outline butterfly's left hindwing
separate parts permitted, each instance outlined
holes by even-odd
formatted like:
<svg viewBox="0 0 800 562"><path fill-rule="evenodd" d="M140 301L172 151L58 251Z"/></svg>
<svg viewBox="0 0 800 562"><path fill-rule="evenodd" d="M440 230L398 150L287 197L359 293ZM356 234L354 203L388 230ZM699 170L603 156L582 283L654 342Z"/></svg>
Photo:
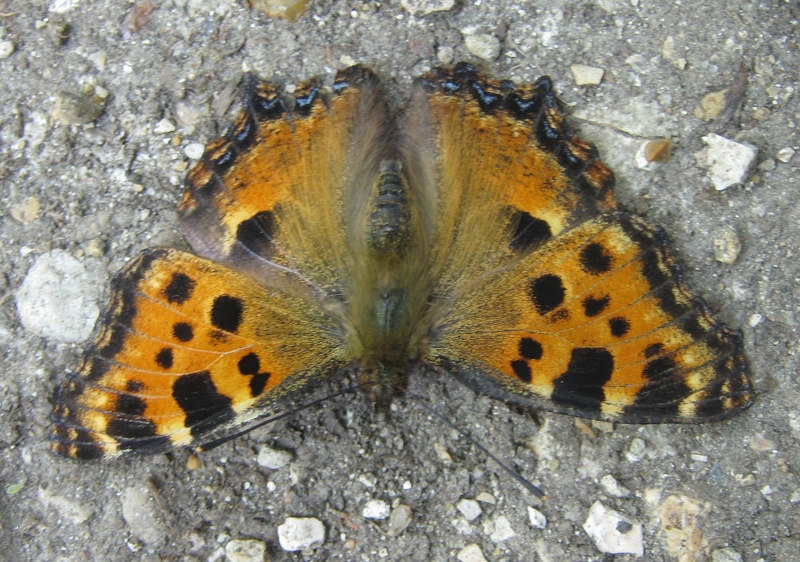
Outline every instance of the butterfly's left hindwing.
<svg viewBox="0 0 800 562"><path fill-rule="evenodd" d="M174 446L199 443L256 417L265 416L289 405L291 398L310 385L316 386L348 361L341 337L341 327L319 309L300 297L265 288L251 279L212 262L175 250L149 250L134 260L115 280L111 304L101 329L77 371L68 375L59 391L52 416L53 448L64 455L80 458L114 457L127 452L154 452L167 450Z"/></svg>

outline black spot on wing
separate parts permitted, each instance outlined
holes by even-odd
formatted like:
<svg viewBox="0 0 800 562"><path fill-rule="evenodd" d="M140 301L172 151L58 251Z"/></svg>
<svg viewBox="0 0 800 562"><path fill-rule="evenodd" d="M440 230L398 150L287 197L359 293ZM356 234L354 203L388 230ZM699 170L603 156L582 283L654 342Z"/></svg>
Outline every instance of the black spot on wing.
<svg viewBox="0 0 800 562"><path fill-rule="evenodd" d="M603 348L574 348L567 371L555 380L551 399L557 402L587 410L598 412L605 397L603 386L610 380L614 367L614 360L612 354Z"/></svg>
<svg viewBox="0 0 800 562"><path fill-rule="evenodd" d="M266 385L270 376L270 373L256 373L250 380L250 388L252 397L257 397L263 392Z"/></svg>
<svg viewBox="0 0 800 562"><path fill-rule="evenodd" d="M146 409L146 402L140 397L133 394L123 393L118 396L112 418L105 429L108 435L120 441L132 439L143 439L155 437L156 433L156 427L152 421L142 417Z"/></svg>
<svg viewBox="0 0 800 562"><path fill-rule="evenodd" d="M565 296L565 290L561 278L552 274L546 274L531 281L530 288L530 297L538 312L543 315L556 309L563 303Z"/></svg>
<svg viewBox="0 0 800 562"><path fill-rule="evenodd" d="M599 275L608 272L611 268L613 262L613 258L602 244L594 242L585 246L580 252L579 256L581 267L588 273L592 275Z"/></svg>
<svg viewBox="0 0 800 562"><path fill-rule="evenodd" d="M235 413L231 407L231 399L218 392L209 372L205 371L180 376L173 384L172 395L184 412L186 425L190 428L192 435L196 437L228 421L234 419Z"/></svg>
<svg viewBox="0 0 800 562"><path fill-rule="evenodd" d="M261 211L252 216L252 217L241 222L237 228L236 239L244 246L256 254L263 257L268 257L272 252L272 241L275 234L275 217L273 212L269 211Z"/></svg>
<svg viewBox="0 0 800 562"><path fill-rule="evenodd" d="M587 317L593 317L602 313L608 306L610 302L610 295L604 295L604 296L597 298L589 296L584 299L582 303L584 308L584 312Z"/></svg>
<svg viewBox="0 0 800 562"><path fill-rule="evenodd" d="M241 323L243 314L244 307L241 299L227 295L221 295L214 300L211 311L211 323L218 329L233 333L237 332Z"/></svg>
<svg viewBox="0 0 800 562"><path fill-rule="evenodd" d="M510 242L510 246L514 251L519 252L526 251L538 247L552 237L552 233L550 227L546 221L533 217L525 211L516 210L511 223L516 225Z"/></svg>
<svg viewBox="0 0 800 562"><path fill-rule="evenodd" d="M524 383L530 383L532 379L532 373L531 369L526 360L515 360L511 362L511 367L516 376Z"/></svg>
<svg viewBox="0 0 800 562"><path fill-rule="evenodd" d="M168 285L164 290L164 294L168 302L172 304L177 304L181 305L191 298L196 285L195 281L187 275L183 273L174 273Z"/></svg>
<svg viewBox="0 0 800 562"><path fill-rule="evenodd" d="M630 329L630 324L628 320L622 317L617 317L609 319L609 328L613 336L619 338L623 337L627 334Z"/></svg>
<svg viewBox="0 0 800 562"><path fill-rule="evenodd" d="M192 340L194 336L193 328L190 324L183 322L178 322L173 325L173 336L177 339L182 342L187 342Z"/></svg>
<svg viewBox="0 0 800 562"><path fill-rule="evenodd" d="M271 374L267 372L260 372L260 361L256 353L248 353L239 360L238 365L239 372L243 375L251 376L250 382L251 396L255 397L259 395L263 392Z"/></svg>
<svg viewBox="0 0 800 562"><path fill-rule="evenodd" d="M662 343L654 343L649 345L645 348L644 353L645 357L648 358L652 357L661 353L664 347Z"/></svg>
<svg viewBox="0 0 800 562"><path fill-rule="evenodd" d="M253 375L259 372L260 366L260 362L257 355L254 353L248 353L239 360L238 364L238 368L241 374L246 375Z"/></svg>
<svg viewBox="0 0 800 562"><path fill-rule="evenodd" d="M138 416L142 415L145 411L146 407L145 401L140 397L136 395L127 393L123 393L118 396L116 402L114 410L117 413Z"/></svg>
<svg viewBox="0 0 800 562"><path fill-rule="evenodd" d="M529 337L525 337L520 339L518 346L519 353L524 358L530 360L537 360L541 359L543 352L542 345L538 342Z"/></svg>
<svg viewBox="0 0 800 562"><path fill-rule="evenodd" d="M172 367L174 358L172 348L162 348L156 355L155 360L158 365L162 368L166 370L170 369Z"/></svg>
<svg viewBox="0 0 800 562"><path fill-rule="evenodd" d="M133 418L119 417L112 420L108 423L106 431L108 435L118 440L122 443L126 440L132 440L152 438L156 436L156 428L153 422L144 418ZM137 448L127 443L123 447L127 449Z"/></svg>

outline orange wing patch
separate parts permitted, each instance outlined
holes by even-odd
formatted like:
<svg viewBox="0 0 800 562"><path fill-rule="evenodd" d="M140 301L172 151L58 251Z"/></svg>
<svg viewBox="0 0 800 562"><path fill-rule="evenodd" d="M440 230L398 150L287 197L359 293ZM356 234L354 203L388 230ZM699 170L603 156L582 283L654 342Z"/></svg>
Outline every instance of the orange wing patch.
<svg viewBox="0 0 800 562"><path fill-rule="evenodd" d="M150 250L133 261L115 281L114 295L104 326L77 372L70 374L61 389L53 416L54 447L61 453L80 458L111 457L129 451L154 452L208 438L212 433L269 413L276 402L284 403L313 379L315 383L347 361L340 341L331 336L336 328L328 318L301 298L266 289L252 280L216 264L176 250Z"/></svg>

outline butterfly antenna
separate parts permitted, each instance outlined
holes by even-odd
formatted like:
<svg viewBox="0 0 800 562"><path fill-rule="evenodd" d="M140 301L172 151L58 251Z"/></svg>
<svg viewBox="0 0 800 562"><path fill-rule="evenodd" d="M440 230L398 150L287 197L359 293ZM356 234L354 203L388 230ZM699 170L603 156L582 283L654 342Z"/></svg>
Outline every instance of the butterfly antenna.
<svg viewBox="0 0 800 562"><path fill-rule="evenodd" d="M446 416L438 411L428 404L425 399L420 396L409 393L406 394L415 399L417 404L444 422L456 431L461 436L465 438L493 461L510 476L520 484L527 490L538 498L546 498L545 493L538 487L533 484L503 462L495 455L480 443L468 432L459 427Z"/></svg>
<svg viewBox="0 0 800 562"><path fill-rule="evenodd" d="M309 402L301 404L299 406L276 415L259 421L253 425L238 431L199 445L193 449L197 452L206 452L217 447L247 434L270 423L274 422L294 414L305 409L310 408L342 395L350 393L361 388L362 385L356 384L339 391Z"/></svg>

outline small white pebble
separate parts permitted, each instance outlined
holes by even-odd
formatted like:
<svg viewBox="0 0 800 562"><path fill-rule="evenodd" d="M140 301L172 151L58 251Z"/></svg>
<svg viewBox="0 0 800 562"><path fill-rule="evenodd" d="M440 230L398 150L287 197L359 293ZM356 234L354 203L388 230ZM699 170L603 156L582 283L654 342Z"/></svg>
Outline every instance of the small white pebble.
<svg viewBox="0 0 800 562"><path fill-rule="evenodd" d="M714 233L712 243L714 255L716 260L722 263L729 264L735 263L742 249L742 244L734 228L728 225L724 225Z"/></svg>
<svg viewBox="0 0 800 562"><path fill-rule="evenodd" d="M597 85L601 83L604 73L604 69L579 64L575 64L570 66L576 85L580 86L585 85Z"/></svg>
<svg viewBox="0 0 800 562"><path fill-rule="evenodd" d="M388 534L391 536L397 536L403 533L411 523L413 518L413 513L410 507L404 504L399 504L393 509L389 518L388 527Z"/></svg>
<svg viewBox="0 0 800 562"><path fill-rule="evenodd" d="M377 483L377 479L374 475L370 474L362 474L357 477L358 482L366 487L370 488L374 488Z"/></svg>
<svg viewBox="0 0 800 562"><path fill-rule="evenodd" d="M272 448L265 445L259 449L257 460L257 464L262 467L274 470L280 469L292 461L292 454L286 451Z"/></svg>
<svg viewBox="0 0 800 562"><path fill-rule="evenodd" d="M204 152L204 144L194 142L187 145L184 149L184 154L189 158L193 160L199 160L202 156Z"/></svg>
<svg viewBox="0 0 800 562"><path fill-rule="evenodd" d="M0 42L0 59L5 59L15 52L16 46L14 42L10 40L4 40Z"/></svg>
<svg viewBox="0 0 800 562"><path fill-rule="evenodd" d="M474 521L482 512L480 505L476 500L470 499L462 499L457 502L456 507L468 521Z"/></svg>
<svg viewBox="0 0 800 562"><path fill-rule="evenodd" d="M713 133L702 137L703 142L708 146L696 154L698 163L708 169L708 177L716 190L723 190L732 185L740 184L746 181L749 171L757 157L758 149L751 145L737 142Z"/></svg>
<svg viewBox="0 0 800 562"><path fill-rule="evenodd" d="M750 317L749 322L749 327L754 328L760 324L763 320L763 316L759 313L755 313Z"/></svg>
<svg viewBox="0 0 800 562"><path fill-rule="evenodd" d="M21 323L28 330L40 336L62 342L81 342L89 337L100 312L96 302L104 284L105 279L89 273L82 263L63 250L53 250L39 257L27 273L16 295L16 304Z"/></svg>
<svg viewBox="0 0 800 562"><path fill-rule="evenodd" d="M531 526L535 529L545 529L547 524L547 520L545 515L540 511L532 507L528 506L527 509Z"/></svg>
<svg viewBox="0 0 800 562"><path fill-rule="evenodd" d="M154 127L153 132L157 134L165 134L173 132L176 130L176 125L168 119L161 119Z"/></svg>
<svg viewBox="0 0 800 562"><path fill-rule="evenodd" d="M586 520L583 524L583 529L601 552L611 554L633 554L640 557L644 554L643 536L641 524L634 524L617 512L606 507L597 500L590 509Z"/></svg>
<svg viewBox="0 0 800 562"><path fill-rule="evenodd" d="M630 491L619 483L612 475L608 474L600 478L600 483L606 493L614 497L626 497L630 496Z"/></svg>
<svg viewBox="0 0 800 562"><path fill-rule="evenodd" d="M732 549L728 548L724 548L720 549L717 549L712 552L711 558L712 562L742 562L743 558L740 554Z"/></svg>
<svg viewBox="0 0 800 562"><path fill-rule="evenodd" d="M477 495L475 499L480 502L485 503L492 505L495 505L497 501L495 497L487 492L482 492Z"/></svg>
<svg viewBox="0 0 800 562"><path fill-rule="evenodd" d="M486 34L476 34L474 35L467 35L464 37L465 45L468 51L475 56L490 62L495 60L499 56L501 47L499 40L492 35Z"/></svg>
<svg viewBox="0 0 800 562"><path fill-rule="evenodd" d="M776 159L784 163L788 163L791 160L795 153L795 150L790 147L787 147L780 150L776 153Z"/></svg>
<svg viewBox="0 0 800 562"><path fill-rule="evenodd" d="M466 546L457 553L457 559L460 562L487 562L485 557L478 544L474 544L474 543Z"/></svg>
<svg viewBox="0 0 800 562"><path fill-rule="evenodd" d="M504 542L513 538L516 537L516 533L512 527L510 522L506 516L500 515L493 521L493 529L490 535L490 539L495 543Z"/></svg>
<svg viewBox="0 0 800 562"><path fill-rule="evenodd" d="M373 499L368 501L362 509L361 515L366 519L381 520L387 519L390 515L391 511L389 504L383 500Z"/></svg>
<svg viewBox="0 0 800 562"><path fill-rule="evenodd" d="M243 540L236 539L228 542L225 547L225 554L229 562L263 562L266 551L266 544L262 541L253 539Z"/></svg>
<svg viewBox="0 0 800 562"><path fill-rule="evenodd" d="M280 546L286 551L291 552L318 548L324 541L325 537L325 529L323 524L320 520L311 517L307 518L301 518L289 517L283 524L278 526L278 538Z"/></svg>

